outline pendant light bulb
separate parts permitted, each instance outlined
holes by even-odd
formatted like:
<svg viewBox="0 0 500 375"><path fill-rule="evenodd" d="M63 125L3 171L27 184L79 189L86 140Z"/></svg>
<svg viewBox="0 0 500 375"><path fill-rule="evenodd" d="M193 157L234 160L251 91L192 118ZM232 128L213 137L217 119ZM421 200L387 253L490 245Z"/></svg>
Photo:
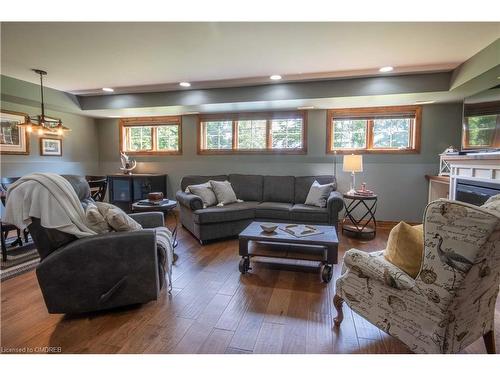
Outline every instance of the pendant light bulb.
<svg viewBox="0 0 500 375"><path fill-rule="evenodd" d="M44 134L44 130L40 128L39 130L38 128L38 135L40 135L40 136Z"/></svg>
<svg viewBox="0 0 500 375"><path fill-rule="evenodd" d="M26 130L28 133L32 133L33 130L32 125L28 125L26 128Z"/></svg>
<svg viewBox="0 0 500 375"><path fill-rule="evenodd" d="M57 130L57 134L60 136L64 135L63 134L63 129L62 128L58 128Z"/></svg>

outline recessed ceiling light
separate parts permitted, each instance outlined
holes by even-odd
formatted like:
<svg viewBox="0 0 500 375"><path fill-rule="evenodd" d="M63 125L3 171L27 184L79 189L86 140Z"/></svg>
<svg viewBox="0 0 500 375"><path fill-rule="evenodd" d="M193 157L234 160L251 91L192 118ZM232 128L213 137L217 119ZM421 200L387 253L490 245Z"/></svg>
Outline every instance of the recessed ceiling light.
<svg viewBox="0 0 500 375"><path fill-rule="evenodd" d="M101 91L110 92L114 92L114 89L113 88L105 87L101 89L103 90Z"/></svg>
<svg viewBox="0 0 500 375"><path fill-rule="evenodd" d="M269 78L272 80L281 80L282 78L282 76L280 75L271 75Z"/></svg>
<svg viewBox="0 0 500 375"><path fill-rule="evenodd" d="M181 115L196 115L200 113L198 112L186 112Z"/></svg>
<svg viewBox="0 0 500 375"><path fill-rule="evenodd" d="M306 110L313 109L316 107L312 106L300 106L296 108L299 110Z"/></svg>
<svg viewBox="0 0 500 375"><path fill-rule="evenodd" d="M379 71L383 73L390 72L394 70L395 69L391 66L386 66L379 69Z"/></svg>
<svg viewBox="0 0 500 375"><path fill-rule="evenodd" d="M180 82L179 85L183 87L189 87L192 85L188 82Z"/></svg>
<svg viewBox="0 0 500 375"><path fill-rule="evenodd" d="M435 100L430 100L426 101L416 101L415 104L430 104L435 103Z"/></svg>

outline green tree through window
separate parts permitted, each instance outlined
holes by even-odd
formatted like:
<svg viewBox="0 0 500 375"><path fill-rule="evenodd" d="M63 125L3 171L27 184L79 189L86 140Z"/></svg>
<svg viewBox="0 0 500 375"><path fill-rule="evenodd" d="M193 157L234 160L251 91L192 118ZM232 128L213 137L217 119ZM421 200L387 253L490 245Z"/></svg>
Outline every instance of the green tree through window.
<svg viewBox="0 0 500 375"><path fill-rule="evenodd" d="M130 143L129 150L132 151L147 151L152 150L152 127L144 127L133 127L129 128L129 145Z"/></svg>
<svg viewBox="0 0 500 375"><path fill-rule="evenodd" d="M181 136L182 132L181 127L181 116L155 116L157 117L123 118L120 121L120 143L121 151L133 154L156 154L181 154L182 143Z"/></svg>
<svg viewBox="0 0 500 375"><path fill-rule="evenodd" d="M168 125L166 126L159 126L155 129L157 129L157 150L166 150L175 151L179 149L179 143L178 145L179 137L179 130L177 125Z"/></svg>
<svg viewBox="0 0 500 375"><path fill-rule="evenodd" d="M420 151L420 133L422 110L422 106L391 106L385 107L349 108L327 110L327 153L350 153L354 151L370 153L416 153Z"/></svg>
<svg viewBox="0 0 500 375"><path fill-rule="evenodd" d="M349 149L366 148L366 140L367 120L335 120L333 123L333 130L332 135L334 148L339 149Z"/></svg>
<svg viewBox="0 0 500 375"><path fill-rule="evenodd" d="M468 125L467 130L467 147L476 147L489 146L493 143L493 139L495 135L497 119L498 115L485 115L481 116L475 116L467 117L466 122L467 120Z"/></svg>
<svg viewBox="0 0 500 375"><path fill-rule="evenodd" d="M205 126L206 148L209 149L217 150L232 149L232 121L211 121L206 123L205 122Z"/></svg>
<svg viewBox="0 0 500 375"><path fill-rule="evenodd" d="M200 132L199 153L214 151L241 152L280 152L284 150L288 153L303 153L306 148L304 144L306 127L304 118L305 112L284 112L221 115L221 119L215 118L215 115L200 116Z"/></svg>
<svg viewBox="0 0 500 375"><path fill-rule="evenodd" d="M388 149L395 148L406 148L410 146L411 126L411 119L373 119L373 148L384 148Z"/></svg>
<svg viewBox="0 0 500 375"><path fill-rule="evenodd" d="M266 120L244 120L237 122L238 134L238 149L266 149Z"/></svg>
<svg viewBox="0 0 500 375"><path fill-rule="evenodd" d="M273 119L271 126L272 148L281 149L300 148L302 145L302 119Z"/></svg>

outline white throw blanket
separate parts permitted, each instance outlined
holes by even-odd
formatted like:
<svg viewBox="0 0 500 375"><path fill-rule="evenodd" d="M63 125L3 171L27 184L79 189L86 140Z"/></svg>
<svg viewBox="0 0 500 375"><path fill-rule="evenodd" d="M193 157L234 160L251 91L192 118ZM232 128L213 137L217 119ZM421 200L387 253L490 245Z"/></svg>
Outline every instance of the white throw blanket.
<svg viewBox="0 0 500 375"><path fill-rule="evenodd" d="M31 222L31 217L39 218L43 227L56 229L66 233L72 234L79 238L97 234L87 227L85 213L73 187L66 179L59 175L52 173L34 173L21 178L8 187L6 201L6 208L2 221L16 226L21 229L26 228Z"/></svg>

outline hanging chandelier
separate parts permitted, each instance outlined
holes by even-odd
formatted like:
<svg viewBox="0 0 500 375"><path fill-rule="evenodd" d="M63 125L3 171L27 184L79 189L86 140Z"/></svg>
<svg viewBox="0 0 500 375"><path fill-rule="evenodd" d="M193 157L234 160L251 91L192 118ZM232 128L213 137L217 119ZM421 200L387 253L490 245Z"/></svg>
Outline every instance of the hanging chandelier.
<svg viewBox="0 0 500 375"><path fill-rule="evenodd" d="M26 131L30 133L34 132L40 136L48 134L63 136L67 132L72 130L62 125L61 119L53 119L45 115L44 101L44 97L43 76L48 74L47 72L39 69L32 69L35 73L40 75L41 103L41 114L37 116L29 116L28 121L24 124L18 126L26 126Z"/></svg>

